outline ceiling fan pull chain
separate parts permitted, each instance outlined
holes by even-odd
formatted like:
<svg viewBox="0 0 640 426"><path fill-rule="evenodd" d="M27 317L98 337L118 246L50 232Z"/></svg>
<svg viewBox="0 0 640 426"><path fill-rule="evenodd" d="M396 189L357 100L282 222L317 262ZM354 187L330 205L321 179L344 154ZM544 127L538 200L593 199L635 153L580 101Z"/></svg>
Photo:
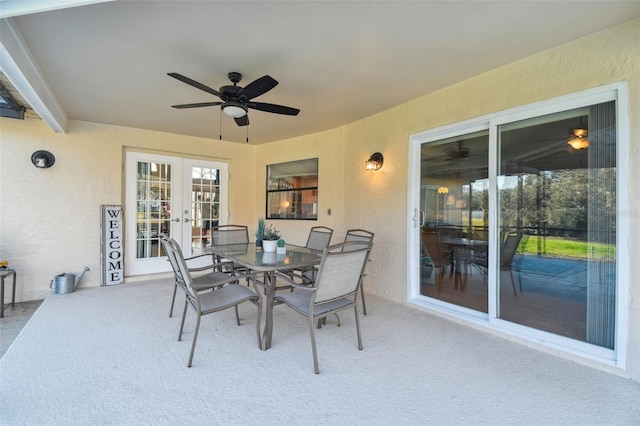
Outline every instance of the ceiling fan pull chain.
<svg viewBox="0 0 640 426"><path fill-rule="evenodd" d="M246 128L246 143L250 142L249 141L249 125L247 125Z"/></svg>
<svg viewBox="0 0 640 426"><path fill-rule="evenodd" d="M219 140L222 140L222 109L220 109L219 116L219 134Z"/></svg>

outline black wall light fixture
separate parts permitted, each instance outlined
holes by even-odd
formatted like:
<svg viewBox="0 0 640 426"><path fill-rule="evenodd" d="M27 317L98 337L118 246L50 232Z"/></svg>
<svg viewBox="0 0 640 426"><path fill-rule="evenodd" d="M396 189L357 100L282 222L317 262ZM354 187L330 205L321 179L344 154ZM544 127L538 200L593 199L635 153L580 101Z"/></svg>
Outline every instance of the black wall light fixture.
<svg viewBox="0 0 640 426"><path fill-rule="evenodd" d="M367 159L365 169L368 171L376 171L380 169L382 167L383 163L383 156L381 153L377 152L373 154L372 154L368 160Z"/></svg>
<svg viewBox="0 0 640 426"><path fill-rule="evenodd" d="M54 155L50 152L42 150L40 150L33 153L31 158L32 163L38 168L49 168L55 163L55 159Z"/></svg>

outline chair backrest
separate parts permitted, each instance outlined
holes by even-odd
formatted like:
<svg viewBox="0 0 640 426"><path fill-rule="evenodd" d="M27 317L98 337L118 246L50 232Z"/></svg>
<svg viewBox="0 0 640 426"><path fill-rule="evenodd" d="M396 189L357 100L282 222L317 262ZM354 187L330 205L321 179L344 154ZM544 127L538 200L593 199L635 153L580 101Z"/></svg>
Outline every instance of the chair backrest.
<svg viewBox="0 0 640 426"><path fill-rule="evenodd" d="M211 233L213 246L237 244L249 244L248 227L244 225L221 225L212 228Z"/></svg>
<svg viewBox="0 0 640 426"><path fill-rule="evenodd" d="M522 238L522 233L518 232L511 232L507 234L501 249L500 257L500 261L501 267L510 267L520 242Z"/></svg>
<svg viewBox="0 0 640 426"><path fill-rule="evenodd" d="M421 235L422 241L435 267L439 268L447 264L449 255L444 249L439 231L437 229L429 228L423 228L421 231Z"/></svg>
<svg viewBox="0 0 640 426"><path fill-rule="evenodd" d="M471 238L474 240L479 240L488 241L489 234L488 227L483 226L479 226L477 227L473 227L472 236Z"/></svg>
<svg viewBox="0 0 640 426"><path fill-rule="evenodd" d="M333 229L327 227L321 226L317 226L311 228L306 245L304 246L310 249L319 251L323 250L329 246L333 233Z"/></svg>
<svg viewBox="0 0 640 426"><path fill-rule="evenodd" d="M316 289L311 303L314 304L322 303L339 298L356 294L359 286L360 280L372 247L372 243L368 242L353 242L345 242L328 247L324 250L322 260L319 268L315 285ZM345 246L355 246L345 250Z"/></svg>
<svg viewBox="0 0 640 426"><path fill-rule="evenodd" d="M185 292L190 303L191 303L195 306L196 302L194 294L191 286L192 282L192 277L189 271L181 249L177 242L172 238L163 235L159 238L166 252L174 272L176 282Z"/></svg>
<svg viewBox="0 0 640 426"><path fill-rule="evenodd" d="M441 226L437 228L442 238L448 238L457 239L463 237L464 231L462 227L458 226L448 225L450 226Z"/></svg>
<svg viewBox="0 0 640 426"><path fill-rule="evenodd" d="M348 229L345 236L344 242L349 242L353 241L360 242L373 242L374 233L361 229ZM347 245L343 247L343 251L348 251L358 249L358 245Z"/></svg>

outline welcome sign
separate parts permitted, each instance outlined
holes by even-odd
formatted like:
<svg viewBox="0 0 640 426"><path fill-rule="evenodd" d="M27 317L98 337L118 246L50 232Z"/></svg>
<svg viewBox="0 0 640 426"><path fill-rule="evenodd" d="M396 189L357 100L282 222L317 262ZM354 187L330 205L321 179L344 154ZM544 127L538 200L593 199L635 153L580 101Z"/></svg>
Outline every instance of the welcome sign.
<svg viewBox="0 0 640 426"><path fill-rule="evenodd" d="M119 284L123 282L124 268L122 236L122 206L116 205L101 205L101 286Z"/></svg>

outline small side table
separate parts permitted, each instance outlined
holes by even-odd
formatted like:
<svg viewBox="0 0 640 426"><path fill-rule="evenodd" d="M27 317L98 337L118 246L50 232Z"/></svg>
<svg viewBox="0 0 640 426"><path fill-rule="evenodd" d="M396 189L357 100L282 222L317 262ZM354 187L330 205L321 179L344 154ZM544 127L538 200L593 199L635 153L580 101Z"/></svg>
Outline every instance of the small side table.
<svg viewBox="0 0 640 426"><path fill-rule="evenodd" d="M16 270L7 268L5 269L0 269L0 277L1 285L0 294L1 292L0 299L0 318L4 318L4 311L5 303L4 305L5 285L5 278L13 275L13 287L11 307L15 307L16 278Z"/></svg>

